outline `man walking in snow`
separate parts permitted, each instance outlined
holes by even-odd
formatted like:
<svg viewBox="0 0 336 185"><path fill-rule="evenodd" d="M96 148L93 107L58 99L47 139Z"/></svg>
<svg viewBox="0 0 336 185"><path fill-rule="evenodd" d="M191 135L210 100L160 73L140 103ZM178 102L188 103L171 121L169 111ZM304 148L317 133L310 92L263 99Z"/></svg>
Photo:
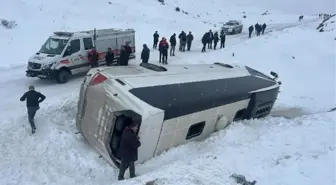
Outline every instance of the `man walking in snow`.
<svg viewBox="0 0 336 185"><path fill-rule="evenodd" d="M264 23L261 28L262 29L262 33L263 35L266 28L266 24Z"/></svg>
<svg viewBox="0 0 336 185"><path fill-rule="evenodd" d="M35 92L35 88L32 84L30 87L29 85L29 91L25 92L23 95L20 99L20 101L26 101L26 105L28 114L28 119L32 129L32 134L34 134L36 129L35 123L34 122L34 118L37 111L40 108L38 104L45 100L46 97L41 93L36 91Z"/></svg>
<svg viewBox="0 0 336 185"><path fill-rule="evenodd" d="M208 33L209 33L208 47L208 49L212 49L213 35L212 29L211 31L210 29Z"/></svg>
<svg viewBox="0 0 336 185"><path fill-rule="evenodd" d="M249 37L250 39L253 32L254 28L252 24L248 29L249 31Z"/></svg>
<svg viewBox="0 0 336 185"><path fill-rule="evenodd" d="M215 32L214 37L214 50L216 50L217 44L219 40L218 32Z"/></svg>
<svg viewBox="0 0 336 185"><path fill-rule="evenodd" d="M209 42L209 32L207 32L203 35L202 39L203 49L202 47L202 52L206 52L206 46Z"/></svg>
<svg viewBox="0 0 336 185"><path fill-rule="evenodd" d="M176 34L175 33L170 37L170 41L169 39L171 47L170 50L170 56L175 56L175 47L177 42L176 39Z"/></svg>
<svg viewBox="0 0 336 185"><path fill-rule="evenodd" d="M224 31L221 31L220 38L220 49L225 48L225 43L226 37Z"/></svg>
<svg viewBox="0 0 336 185"><path fill-rule="evenodd" d="M118 151L118 155L121 159L120 169L119 171L118 180L124 180L124 174L127 168L129 168L130 175L131 179L135 177L135 169L134 162L138 160L138 148L140 147L141 143L139 140L137 136L137 132L138 126L136 123L132 123L127 127L126 127L122 134L120 142L120 148Z"/></svg>
<svg viewBox="0 0 336 185"><path fill-rule="evenodd" d="M156 49L157 48L157 44L159 40L159 35L157 31L155 31L155 33L153 35L153 49Z"/></svg>
<svg viewBox="0 0 336 185"><path fill-rule="evenodd" d="M163 37L159 44L159 48L160 56L159 63L161 63L161 59L162 59L162 63L164 64L168 64L167 62L169 45L168 42L167 42L165 37Z"/></svg>
<svg viewBox="0 0 336 185"><path fill-rule="evenodd" d="M187 37L185 32L183 30L179 35L180 42L179 51L184 52L185 52L185 48Z"/></svg>
<svg viewBox="0 0 336 185"><path fill-rule="evenodd" d="M255 25L255 27L256 35L259 36L260 32L260 26L257 22Z"/></svg>
<svg viewBox="0 0 336 185"><path fill-rule="evenodd" d="M185 37L187 37L187 51L190 51L192 42L194 38L192 34L191 33L190 31L189 34Z"/></svg>
<svg viewBox="0 0 336 185"><path fill-rule="evenodd" d="M143 49L141 53L141 57L142 63L148 63L150 55L150 51L146 44L143 44Z"/></svg>

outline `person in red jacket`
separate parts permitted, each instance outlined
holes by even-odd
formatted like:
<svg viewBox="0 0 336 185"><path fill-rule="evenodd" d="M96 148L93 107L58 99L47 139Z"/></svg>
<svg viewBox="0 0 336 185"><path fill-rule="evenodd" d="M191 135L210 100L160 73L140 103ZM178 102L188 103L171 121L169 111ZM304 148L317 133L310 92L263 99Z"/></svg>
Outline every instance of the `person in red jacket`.
<svg viewBox="0 0 336 185"><path fill-rule="evenodd" d="M159 50L160 54L159 63L161 63L161 59L162 59L162 63L164 64L168 64L167 62L168 50L169 46L168 42L167 42L165 37L163 37L159 44Z"/></svg>
<svg viewBox="0 0 336 185"><path fill-rule="evenodd" d="M97 52L95 47L93 48L92 49L92 50L88 52L88 58L89 64L90 64L92 68L97 67L98 67L99 53Z"/></svg>

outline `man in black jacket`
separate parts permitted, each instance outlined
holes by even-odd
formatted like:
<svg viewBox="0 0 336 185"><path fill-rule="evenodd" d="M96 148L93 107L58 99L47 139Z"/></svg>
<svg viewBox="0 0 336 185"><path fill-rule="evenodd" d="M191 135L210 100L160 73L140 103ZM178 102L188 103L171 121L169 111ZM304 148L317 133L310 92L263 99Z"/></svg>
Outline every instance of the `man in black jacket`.
<svg viewBox="0 0 336 185"><path fill-rule="evenodd" d="M191 32L189 32L189 34L187 36L187 51L190 51L192 42L194 38Z"/></svg>
<svg viewBox="0 0 336 185"><path fill-rule="evenodd" d="M113 62L114 58L114 54L111 49L110 47L109 47L105 57L106 63L107 66L111 66Z"/></svg>
<svg viewBox="0 0 336 185"><path fill-rule="evenodd" d="M225 48L225 46L226 36L224 32L225 31L221 32L220 37L220 49Z"/></svg>
<svg viewBox="0 0 336 185"><path fill-rule="evenodd" d="M150 55L150 51L146 44L143 44L143 49L141 53L141 57L142 63L148 63Z"/></svg>
<svg viewBox="0 0 336 185"><path fill-rule="evenodd" d="M169 39L171 47L170 50L170 56L175 56L175 47L177 42L176 39L176 34L175 33L170 37L170 41Z"/></svg>
<svg viewBox="0 0 336 185"><path fill-rule="evenodd" d="M135 177L135 169L134 162L137 161L138 157L138 147L140 147L141 143L138 137L137 136L137 132L138 126L136 123L132 123L127 127L126 127L122 134L120 143L120 147L118 153L118 155L121 159L120 169L118 177L118 180L123 180L124 178L124 174L127 168L129 168L130 176L131 178Z"/></svg>
<svg viewBox="0 0 336 185"><path fill-rule="evenodd" d="M210 40L209 36L209 32L207 32L203 35L202 39L203 49L202 47L202 52L206 52L206 46L209 42L209 38Z"/></svg>
<svg viewBox="0 0 336 185"><path fill-rule="evenodd" d="M29 91L25 92L21 98L20 97L20 101L25 101L26 99L26 103L28 114L29 123L30 123L32 130L32 134L34 134L36 129L35 123L34 122L34 118L37 111L40 107L39 108L39 103L41 103L46 97L42 94L39 92L35 91L35 87L31 85L30 87L29 85Z"/></svg>

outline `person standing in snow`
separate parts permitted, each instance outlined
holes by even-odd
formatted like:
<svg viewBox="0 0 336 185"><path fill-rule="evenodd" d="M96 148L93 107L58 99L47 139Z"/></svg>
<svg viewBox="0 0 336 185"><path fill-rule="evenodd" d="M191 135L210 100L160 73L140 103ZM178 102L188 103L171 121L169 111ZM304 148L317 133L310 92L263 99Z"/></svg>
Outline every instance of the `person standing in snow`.
<svg viewBox="0 0 336 185"><path fill-rule="evenodd" d="M143 49L141 53L141 57L142 63L148 63L150 56L150 51L146 44L143 44Z"/></svg>
<svg viewBox="0 0 336 185"><path fill-rule="evenodd" d="M176 34L175 33L170 37L170 41L169 39L171 47L170 48L170 56L175 56L175 49L177 41L176 40Z"/></svg>
<svg viewBox="0 0 336 185"><path fill-rule="evenodd" d="M129 55L124 45L122 45L120 51L119 59L118 61L118 65L122 66L126 66L128 65Z"/></svg>
<svg viewBox="0 0 336 185"><path fill-rule="evenodd" d="M91 50L91 51L88 52L88 57L87 55L89 63L90 64L92 68L100 66L98 65L99 55L99 54L94 46Z"/></svg>
<svg viewBox="0 0 336 185"><path fill-rule="evenodd" d="M217 44L219 40L218 32L215 32L214 37L214 50L216 50Z"/></svg>
<svg viewBox="0 0 336 185"><path fill-rule="evenodd" d="M125 45L124 44L121 48L119 61L120 61L119 65L122 65L127 66L129 61L130 55L132 53L132 49L129 45L129 42L126 42Z"/></svg>
<svg viewBox="0 0 336 185"><path fill-rule="evenodd" d="M185 48L187 37L186 38L186 34L183 30L179 35L179 37L178 37L180 41L179 50L179 51L184 52L185 52Z"/></svg>
<svg viewBox="0 0 336 185"><path fill-rule="evenodd" d="M153 49L156 49L157 48L157 44L159 39L159 35L157 31L155 31L155 33L153 35Z"/></svg>
<svg viewBox="0 0 336 185"><path fill-rule="evenodd" d="M225 48L225 44L226 36L223 30L220 35L220 49Z"/></svg>
<svg viewBox="0 0 336 185"><path fill-rule="evenodd" d="M249 31L249 37L250 39L253 32L254 28L252 24L248 29Z"/></svg>
<svg viewBox="0 0 336 185"><path fill-rule="evenodd" d="M39 103L43 102L45 99L46 98L42 93L35 91L35 87L32 85L29 86L29 91L25 92L21 98L20 97L20 101L26 101L26 105L28 114L28 119L32 129L32 134L34 134L36 129L34 118L37 111L40 107L39 108Z"/></svg>
<svg viewBox="0 0 336 185"><path fill-rule="evenodd" d="M105 56L106 64L107 66L111 66L114 60L114 54L111 49L110 47L109 47L107 52Z"/></svg>
<svg viewBox="0 0 336 185"><path fill-rule="evenodd" d="M209 30L209 36L208 45L208 49L212 49L212 44L214 37L213 39L213 34L212 30Z"/></svg>
<svg viewBox="0 0 336 185"><path fill-rule="evenodd" d="M257 36L260 36L258 35L260 26L257 22L254 26L255 30Z"/></svg>
<svg viewBox="0 0 336 185"><path fill-rule="evenodd" d="M267 25L264 23L261 28L262 32L263 35L266 28Z"/></svg>
<svg viewBox="0 0 336 185"><path fill-rule="evenodd" d="M138 125L135 123L131 123L130 125L126 127L121 136L120 145L120 147L118 151L118 155L121 159L121 162L119 170L118 180L124 180L124 174L127 168L129 168L130 178L134 178L135 176L135 167L134 162L138 160L138 149L141 145L140 139L137 136Z"/></svg>
<svg viewBox="0 0 336 185"><path fill-rule="evenodd" d="M206 52L206 46L209 42L209 32L207 32L203 35L202 39L203 49L202 47L202 52Z"/></svg>
<svg viewBox="0 0 336 185"><path fill-rule="evenodd" d="M187 44L187 51L190 51L192 42L194 38L191 32L188 32L190 33L186 36Z"/></svg>
<svg viewBox="0 0 336 185"><path fill-rule="evenodd" d="M161 59L162 59L162 63L164 64L168 64L167 62L169 45L168 42L167 42L165 37L163 37L159 44L159 48L160 56L159 63L161 63Z"/></svg>

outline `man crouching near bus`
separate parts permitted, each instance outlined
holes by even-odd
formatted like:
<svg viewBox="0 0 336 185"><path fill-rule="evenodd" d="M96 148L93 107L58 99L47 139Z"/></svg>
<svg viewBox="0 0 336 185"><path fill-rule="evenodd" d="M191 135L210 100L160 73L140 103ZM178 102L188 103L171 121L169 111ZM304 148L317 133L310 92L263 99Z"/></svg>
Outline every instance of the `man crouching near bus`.
<svg viewBox="0 0 336 185"><path fill-rule="evenodd" d="M136 134L138 127L139 126L135 123L131 123L128 127L126 127L122 134L120 144L120 148L118 152L118 154L121 159L120 169L119 173L118 180L123 180L124 178L124 174L127 168L129 168L130 175L130 179L131 178L135 177L135 169L134 162L137 161L138 157L138 148L141 144Z"/></svg>

